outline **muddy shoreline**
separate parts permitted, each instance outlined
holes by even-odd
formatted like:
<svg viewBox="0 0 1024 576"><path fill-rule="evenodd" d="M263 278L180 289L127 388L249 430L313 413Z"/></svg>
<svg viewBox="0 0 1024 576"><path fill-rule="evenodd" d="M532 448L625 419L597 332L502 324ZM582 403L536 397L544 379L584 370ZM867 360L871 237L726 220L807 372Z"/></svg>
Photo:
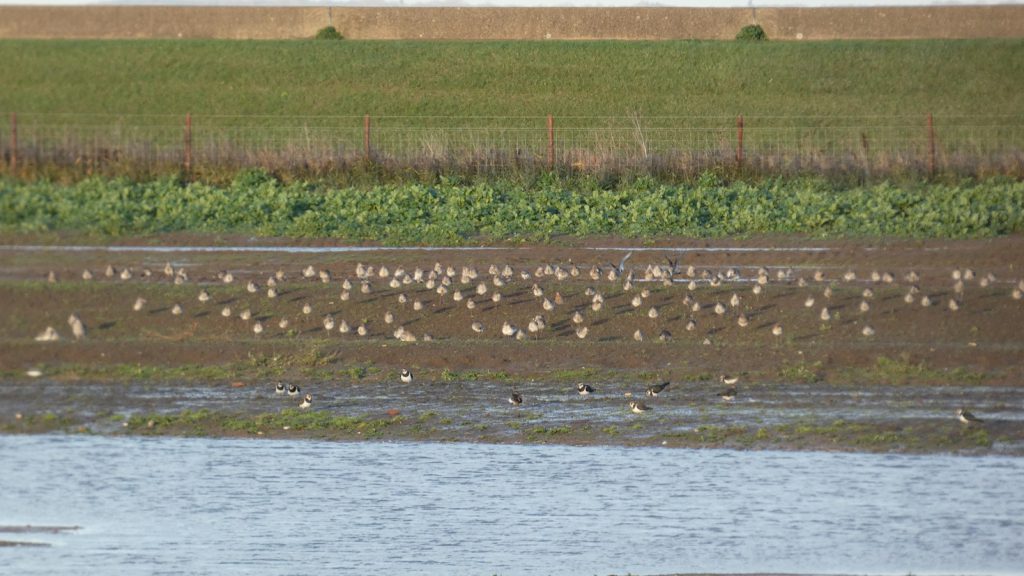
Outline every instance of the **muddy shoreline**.
<svg viewBox="0 0 1024 576"><path fill-rule="evenodd" d="M321 252L262 251L258 246L336 246L332 242L194 235L118 239L116 245L141 247L139 251L109 252L101 246L72 250L58 247L92 243L79 235L0 236L0 362L0 433L101 433L622 445L915 452L1024 454L1024 303L1010 294L1024 273L1024 238L1016 236L982 240L822 240L794 237L718 240L662 239L639 246L619 239L593 238L560 245ZM389 286L395 268L430 270L436 265L477 268L478 277L463 285L457 277L444 295L418 281ZM308 412L271 391L277 381L295 384L316 395ZM607 272L632 250L633 286L606 279ZM722 373L739 376L740 397L730 404L717 398ZM389 268L389 277L374 276L365 295L355 271L357 263ZM153 246L245 246L256 251L146 251ZM670 259L679 265L671 282L642 276ZM968 427L955 420L958 407L968 407L987 422ZM83 318L89 333L76 341L66 321L71 312ZM267 279L279 269L287 274L274 299L266 297ZM671 394L644 398L646 385L671 380ZM161 271L166 264L187 271L188 281L176 285ZM515 270L499 288L492 283L491 264ZM951 272L970 268L975 276L958 292ZM332 273L328 283L301 277L307 266ZM638 397L652 405L651 413L632 414L627 404ZM340 322L368 327L364 337L338 331ZM56 343L35 341L47 325L62 335ZM600 393L582 400L573 388L590 382ZM525 333L521 341L500 334L506 321ZM519 408L506 403L513 386L527 398ZM397 375L404 367L413 370L416 382L403 386ZM527 334L526 325L541 314L547 327ZM543 268L569 270L576 265L579 276L546 274ZM768 273L760 294L754 294L759 267ZM414 342L395 338L398 325L416 337ZM591 290L604 298L602 310L593 311ZM143 311L131 311L137 297L147 301ZM236 278L230 285L218 278L226 271ZM593 266L601 267L599 280L588 277ZM211 295L208 302L196 301L201 289ZM322 323L329 317L336 325L329 333ZM631 303L645 289L639 308Z"/></svg>

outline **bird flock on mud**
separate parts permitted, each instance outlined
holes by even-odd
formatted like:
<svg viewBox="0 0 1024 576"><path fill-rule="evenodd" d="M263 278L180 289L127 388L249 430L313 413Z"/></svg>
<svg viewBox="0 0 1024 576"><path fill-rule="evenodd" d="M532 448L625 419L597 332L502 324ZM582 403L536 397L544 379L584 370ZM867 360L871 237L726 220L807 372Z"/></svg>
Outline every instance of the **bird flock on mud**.
<svg viewBox="0 0 1024 576"><path fill-rule="evenodd" d="M834 278L818 268L807 279L790 268L775 268L774 277L766 266L746 275L738 267L699 268L673 260L634 268L626 266L633 253L629 251L618 264L580 266L572 262L541 264L532 269L514 269L511 265L495 263L485 266L442 264L408 269L402 266L356 264L352 275L338 278L328 269L308 265L296 274L297 281L281 268L261 281L255 277L245 280L246 293L272 302L288 291L289 284L316 282L336 287L342 310L318 315L324 333L372 337L370 319L347 320L341 312L362 298L395 298L393 307L387 307L380 318L392 337L404 343L435 340L429 332L414 333L401 321L413 312L440 313L462 305L473 315L468 327L472 334L526 340L548 333L585 340L592 334L596 317L613 326L616 317L626 314L649 319L649 331L642 326L632 332L611 337L619 339L671 341L674 335L657 322L670 306L685 322L684 329L699 336L702 317L712 315L735 323L739 330L752 328L755 316L763 315L748 302L768 297L765 290L772 284L794 287L802 291L803 306L825 324L837 316L832 293L842 284L865 283L856 309L865 319L859 333L867 339L876 336L876 330L866 319L875 305L875 292L885 286L900 286L905 305L926 308L944 306L953 314L965 306L967 288L975 283L979 288L996 287L996 277L991 273L981 274L967 267L950 271L950 290L922 290L919 274L911 269L899 278L893 272L873 270L864 279L851 269ZM257 337L276 328L282 333L314 323L316 300L301 298L292 311L276 319L247 307L232 308L233 299L215 303L216 286L243 282L232 271L222 270L213 277L193 279L185 268L167 263L162 271L107 265L101 275L108 280L162 280L178 286L199 285L193 301L201 308L220 307L217 316L240 319ZM160 303L159 309L140 295L130 305L132 312L167 310L171 316L182 316L191 304L185 300ZM524 317L512 318L500 313L503 303L525 293L534 299L536 308ZM76 311L66 319L74 340L86 338L86 324ZM718 394L726 402L736 398L737 377L722 375L719 380L728 387ZM775 339L785 334L783 319L775 318L759 326ZM34 338L42 343L60 340L62 335L50 325ZM1016 301L1024 298L1024 279L1012 283L1006 295ZM574 282L586 283L585 291L566 297L561 293ZM636 414L652 409L640 400L631 400L628 407ZM667 382L647 388L646 396L655 397L669 386ZM962 408L956 415L965 424L981 422ZM516 407L524 402L523 396L513 388L507 400ZM617 297L629 303L607 312L607 301ZM80 274L81 281L91 281L100 276L85 268ZM577 388L580 395L593 394L594 388L586 383ZM300 391L277 386L276 393L297 396ZM412 383L412 373L405 369L400 377L403 383ZM312 396L306 393L299 407L311 407ZM49 271L48 282L58 282L57 272ZM667 292L682 285L684 295ZM660 290L665 291L658 301L651 296ZM701 342L710 344L710 330ZM705 287L719 289L710 295Z"/></svg>

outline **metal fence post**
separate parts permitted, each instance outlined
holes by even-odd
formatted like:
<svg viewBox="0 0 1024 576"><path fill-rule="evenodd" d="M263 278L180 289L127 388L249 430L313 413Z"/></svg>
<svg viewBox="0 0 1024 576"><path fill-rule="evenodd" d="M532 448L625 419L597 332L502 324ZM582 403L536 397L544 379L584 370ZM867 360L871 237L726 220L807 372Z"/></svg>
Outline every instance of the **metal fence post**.
<svg viewBox="0 0 1024 576"><path fill-rule="evenodd" d="M554 124L553 115L549 114L547 116L547 132L548 136L547 159L548 170L551 171L554 169L555 154L554 145Z"/></svg>
<svg viewBox="0 0 1024 576"><path fill-rule="evenodd" d="M17 117L16 113L11 113L10 118L11 129L10 132L10 145L11 149L10 154L10 165L11 173L15 174L17 170L17 150L18 146L17 139Z"/></svg>
<svg viewBox="0 0 1024 576"><path fill-rule="evenodd" d="M932 113L928 113L927 118L927 123L929 146L929 159L928 163L929 177L934 177L935 171L936 156L934 126Z"/></svg>
<svg viewBox="0 0 1024 576"><path fill-rule="evenodd" d="M186 175L191 174L192 162L192 129L191 114L186 112L184 134L184 171Z"/></svg>
<svg viewBox="0 0 1024 576"><path fill-rule="evenodd" d="M371 160L371 149L370 132L371 122L369 114L364 115L364 150L365 156L367 161Z"/></svg>
<svg viewBox="0 0 1024 576"><path fill-rule="evenodd" d="M744 160L744 120L742 114L738 115L736 124L737 128L737 144L736 157L737 165L741 167Z"/></svg>

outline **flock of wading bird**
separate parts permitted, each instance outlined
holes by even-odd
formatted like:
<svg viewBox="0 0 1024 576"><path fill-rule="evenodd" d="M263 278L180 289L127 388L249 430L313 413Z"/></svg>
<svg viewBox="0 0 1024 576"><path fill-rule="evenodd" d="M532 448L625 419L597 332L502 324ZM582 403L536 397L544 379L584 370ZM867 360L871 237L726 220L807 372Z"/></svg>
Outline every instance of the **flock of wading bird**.
<svg viewBox="0 0 1024 576"><path fill-rule="evenodd" d="M439 314L461 305L471 312L470 331L484 337L499 330L492 325L503 318L500 335L517 341L539 337L545 332L585 339L591 334L591 325L608 323L623 314L649 318L660 342L674 338L667 329L658 330L657 319L673 304L687 316L685 331L697 332L702 313L733 320L740 330L752 326L752 317L759 313L744 303L748 296L758 300L771 283L796 287L805 291L804 306L826 324L834 317L833 290L839 284L859 281L852 269L833 279L819 268L808 279L785 267L776 269L774 280L768 269L760 266L752 276L744 276L736 266L714 270L681 265L675 260L633 268L627 267L632 251L616 265L543 264L532 270L516 270L508 264L490 264L482 274L477 266L435 263L431 268L356 264L353 277L337 279L330 270L309 265L300 272L298 282L317 282L340 287L341 310L315 315L313 298L296 297L289 300L289 313L281 314L275 325L283 333L308 326L318 315L325 334L372 336L368 319L350 323L343 317L346 307L353 312L360 302L395 297L393 309L386 306L381 319L394 338L404 342L433 341L431 333L414 334L399 318L414 320L408 311ZM199 307L220 307L222 319L239 318L258 337L273 327L273 316L252 311L264 297L271 302L288 292L289 274L280 269L260 283L257 278L247 280L246 289L257 302L241 309L232 308L235 297L214 301L215 286L241 282L232 272L223 269L213 278L191 279L187 269L167 263L162 271L163 279L177 285L200 285L194 297ZM866 316L872 308L876 288L889 285L905 288L904 303L909 307L927 308L944 306L952 313L963 308L968 286L995 287L996 278L992 273L980 274L969 268L951 270L951 291L922 291L919 275L911 269L899 279L892 272L872 270L860 295L859 313ZM502 304L524 293L532 295L537 307L517 323L500 313ZM118 269L108 264L101 275L109 280L160 279L160 274L143 267ZM130 305L133 312L185 314L186 301L165 302L156 308L141 295ZM737 398L736 377L721 374L719 380L728 387L717 395L727 402ZM86 338L86 323L73 311L67 321L74 339ZM572 281L587 283L583 296L564 297L558 289L569 287ZM686 286L685 296L670 294L657 305L651 297L654 291L671 289ZM628 300L628 304L601 315L606 306L606 294ZM1007 293L1014 301L1024 298L1024 279L1018 280ZM782 321L761 324L776 339L785 333ZM60 341L60 333L49 325L35 340ZM298 386L278 384L276 394L299 395ZM981 421L962 408L956 415L965 425ZM651 408L639 399L628 403L633 412L644 413ZM646 396L655 397L668 387L667 382L646 388ZM876 336L876 329L865 320L860 332L865 339ZM523 403L523 396L513 388L507 401L517 406ZM595 391L589 384L578 384L577 393L587 396ZM649 337L638 327L630 337L640 343ZM87 269L81 272L82 281L93 281L97 275ZM309 408L314 398L306 393L299 408ZM401 381L412 383L412 372L403 369ZM702 287L718 288L724 285L727 289L703 294ZM51 270L47 281L58 282L57 273ZM717 298L714 302L699 299L710 295ZM702 343L710 344L710 330Z"/></svg>

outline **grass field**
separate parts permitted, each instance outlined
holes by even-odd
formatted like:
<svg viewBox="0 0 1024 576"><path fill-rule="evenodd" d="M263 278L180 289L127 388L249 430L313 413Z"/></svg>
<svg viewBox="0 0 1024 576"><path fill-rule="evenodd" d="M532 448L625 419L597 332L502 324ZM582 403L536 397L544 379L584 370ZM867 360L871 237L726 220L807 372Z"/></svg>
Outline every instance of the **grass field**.
<svg viewBox="0 0 1024 576"><path fill-rule="evenodd" d="M659 42L104 41L0 41L0 76L11 89L0 92L0 134L11 133L9 113L18 113L20 171L2 170L26 178L76 179L96 174L144 179L176 173L184 164L185 113L191 114L189 174L201 180L225 182L241 169L258 167L294 178L325 178L344 183L360 171L378 181L437 181L438 175L532 175L553 169L562 174L651 175L668 182L692 180L708 169L733 172L743 155L742 177L823 175L835 181L875 181L947 175L953 179L1024 175L1024 40L969 40L787 43L681 41ZM364 115L373 119L369 135L364 134ZM550 138L545 123L549 113L555 119ZM740 114L746 119L743 138L738 131ZM10 159L9 137L0 146Z"/></svg>
<svg viewBox="0 0 1024 576"><path fill-rule="evenodd" d="M0 41L0 112L156 114L304 115L583 116L620 116L637 111L647 116L766 115L774 116L985 115L1008 115L1019 120L1024 112L1024 39L1017 40L785 42L751 43L692 41L640 42L560 42L200 41Z"/></svg>

